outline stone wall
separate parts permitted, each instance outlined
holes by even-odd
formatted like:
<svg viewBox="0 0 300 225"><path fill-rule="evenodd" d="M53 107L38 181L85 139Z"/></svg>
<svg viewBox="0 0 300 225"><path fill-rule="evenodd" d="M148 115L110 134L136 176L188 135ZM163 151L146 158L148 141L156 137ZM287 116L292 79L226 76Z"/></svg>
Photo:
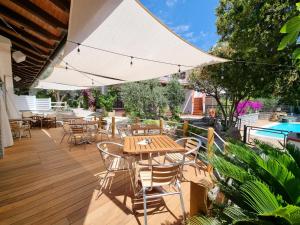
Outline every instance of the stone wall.
<svg viewBox="0 0 300 225"><path fill-rule="evenodd" d="M242 128L245 126L243 125L251 126L256 125L254 124L258 121L259 115L259 113L249 113L251 114L247 114L240 116L239 117L239 121L240 121L238 125L239 125L240 128Z"/></svg>

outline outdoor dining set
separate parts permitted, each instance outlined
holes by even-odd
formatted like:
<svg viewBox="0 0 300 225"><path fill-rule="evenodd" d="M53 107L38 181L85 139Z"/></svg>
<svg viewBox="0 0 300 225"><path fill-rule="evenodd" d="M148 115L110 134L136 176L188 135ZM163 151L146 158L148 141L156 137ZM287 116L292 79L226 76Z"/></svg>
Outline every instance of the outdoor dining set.
<svg viewBox="0 0 300 225"><path fill-rule="evenodd" d="M139 198L143 200L144 214L144 223L147 224L147 202L168 195L179 195L183 217L185 216L185 210L183 197L181 189L180 182L183 178L183 167L187 165L193 166L197 174L198 151L201 146L201 141L193 137L186 137L174 140L157 125L149 125L138 122L130 124L123 123L115 124L120 138L110 138L112 126L109 122L105 126L101 126L101 122L95 121L70 121L63 124L64 134L61 143L67 135L70 143L74 144L91 143L97 140L96 136L99 134L102 140L96 145L100 153L101 159L106 170L99 176L100 188L96 198L98 199L103 193L103 189L107 187L110 179L120 172L125 173L129 175L134 198ZM103 137L105 134L105 141L102 141ZM164 187L174 187L172 189ZM119 143L114 141L119 140Z"/></svg>

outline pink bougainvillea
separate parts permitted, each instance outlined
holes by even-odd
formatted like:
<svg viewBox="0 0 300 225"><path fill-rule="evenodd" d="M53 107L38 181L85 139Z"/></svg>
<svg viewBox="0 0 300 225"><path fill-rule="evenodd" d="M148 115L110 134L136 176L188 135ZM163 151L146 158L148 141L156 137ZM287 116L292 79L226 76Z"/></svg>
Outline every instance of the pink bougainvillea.
<svg viewBox="0 0 300 225"><path fill-rule="evenodd" d="M255 111L260 110L263 106L263 104L259 101L253 101L247 100L249 101L241 101L238 105L236 111L236 115L238 116L243 115L247 113L252 110Z"/></svg>

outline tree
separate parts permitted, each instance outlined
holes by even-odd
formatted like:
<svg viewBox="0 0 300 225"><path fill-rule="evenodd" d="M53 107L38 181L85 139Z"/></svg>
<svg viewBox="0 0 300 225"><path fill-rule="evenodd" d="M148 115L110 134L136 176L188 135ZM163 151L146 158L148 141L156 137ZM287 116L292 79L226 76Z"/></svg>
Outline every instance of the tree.
<svg viewBox="0 0 300 225"><path fill-rule="evenodd" d="M156 119L162 115L164 110L167 105L167 101L166 97L165 90L160 84L158 80L150 80L146 81L129 83L122 85L120 94L126 111L128 113L133 117L139 117L143 118Z"/></svg>
<svg viewBox="0 0 300 225"><path fill-rule="evenodd" d="M282 151L271 146L260 142L256 142L256 148L250 148L241 143L228 143L226 155L220 153L214 156L211 162L216 170L221 174L218 185L229 201L225 202L221 207L217 208L214 220L215 224L256 224L269 225L283 224L300 225L300 154L298 149L291 145L288 145L286 150ZM212 224L210 219L202 219L206 222L201 224ZM217 223L217 218L223 222Z"/></svg>
<svg viewBox="0 0 300 225"><path fill-rule="evenodd" d="M111 112L113 109L114 104L117 98L117 94L114 89L109 89L106 94L99 95L98 98L98 99L100 106L104 108L106 112Z"/></svg>
<svg viewBox="0 0 300 225"><path fill-rule="evenodd" d="M183 88L176 77L173 77L170 82L166 85L166 95L169 107L173 118L178 119L181 112L181 107L184 102L185 98L185 93Z"/></svg>
<svg viewBox="0 0 300 225"><path fill-rule="evenodd" d="M266 97L287 91L288 87L295 78L295 71L290 66L290 57L291 49L288 48L283 51L278 52L277 47L281 39L280 29L285 22L290 18L296 15L295 11L294 0L221 0L216 10L217 18L217 31L220 36L219 44L212 50L212 54L233 60L221 65L211 65L195 72L193 81L194 87L205 90L216 99L223 115L226 128L234 125L234 113L239 101L259 97ZM207 80L199 81L204 78ZM222 97L221 93L225 93Z"/></svg>
<svg viewBox="0 0 300 225"><path fill-rule="evenodd" d="M297 15L288 20L283 26L280 31L284 35L278 47L278 50L282 51L283 50L289 48L293 49L292 56L288 57L293 59L293 63L298 69L299 71L300 65L300 52L299 43L296 41L299 40L300 24L300 2L296 4L297 11ZM294 105L298 109L299 105L300 95L300 78L298 73L295 73L294 78L290 83L288 92L283 91L280 93L282 97L280 99L282 102Z"/></svg>
<svg viewBox="0 0 300 225"><path fill-rule="evenodd" d="M297 40L299 39L300 25L300 13L299 15L300 9L300 2L296 3L297 12L298 15L297 15L288 20L283 26L280 31L280 33L285 34L280 43L278 47L278 50L282 50L287 48L290 44L294 50L292 56L293 59L295 64L299 67L300 65L300 49L298 46Z"/></svg>

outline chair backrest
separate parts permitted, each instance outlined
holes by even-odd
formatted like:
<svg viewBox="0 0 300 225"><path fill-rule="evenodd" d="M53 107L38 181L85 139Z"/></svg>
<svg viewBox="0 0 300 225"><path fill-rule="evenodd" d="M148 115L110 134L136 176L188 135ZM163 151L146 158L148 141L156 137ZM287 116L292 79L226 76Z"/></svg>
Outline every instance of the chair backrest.
<svg viewBox="0 0 300 225"><path fill-rule="evenodd" d="M20 128L20 123L17 121L12 121L14 122L10 122L10 126L11 130L19 130Z"/></svg>
<svg viewBox="0 0 300 225"><path fill-rule="evenodd" d="M70 126L72 134L80 134L84 133L84 131L83 126Z"/></svg>
<svg viewBox="0 0 300 225"><path fill-rule="evenodd" d="M163 186L173 184L176 180L180 173L180 168L181 164L179 163L175 163L177 164L170 164L156 165L152 165L151 170L152 168L152 173L151 186Z"/></svg>
<svg viewBox="0 0 300 225"><path fill-rule="evenodd" d="M111 163L112 163L114 159L121 159L122 157L122 156L112 153L112 151L115 151L121 148L123 148L123 145L118 143L112 142L100 142L96 144L99 151L102 161L106 169L107 170L111 170Z"/></svg>
<svg viewBox="0 0 300 225"><path fill-rule="evenodd" d="M64 123L63 125L63 129L65 133L67 133L71 132L71 128L69 124L68 123Z"/></svg>
<svg viewBox="0 0 300 225"><path fill-rule="evenodd" d="M117 130L119 135L121 139L123 139L127 136L131 136L131 134L129 130L128 129L127 124L117 124Z"/></svg>
<svg viewBox="0 0 300 225"><path fill-rule="evenodd" d="M22 113L22 118L28 118L33 116L32 112L30 111L25 111L23 112Z"/></svg>
<svg viewBox="0 0 300 225"><path fill-rule="evenodd" d="M188 138L183 138L176 140L177 143L183 145L187 151L188 152L184 153L184 161L186 157L189 156L193 157L192 161L193 160L196 160L198 155L199 148L201 147L201 141L199 139L192 137L186 137Z"/></svg>

